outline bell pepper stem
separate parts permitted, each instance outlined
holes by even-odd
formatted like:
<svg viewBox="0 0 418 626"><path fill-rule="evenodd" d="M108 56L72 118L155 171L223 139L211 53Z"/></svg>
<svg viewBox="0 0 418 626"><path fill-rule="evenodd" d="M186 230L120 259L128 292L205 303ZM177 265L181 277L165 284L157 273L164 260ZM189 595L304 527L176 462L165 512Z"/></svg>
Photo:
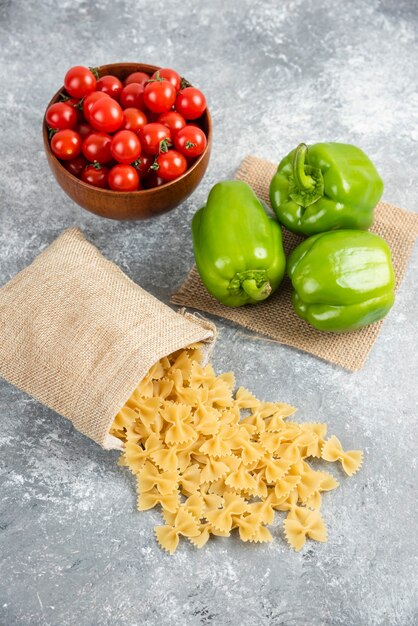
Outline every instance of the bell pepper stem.
<svg viewBox="0 0 418 626"><path fill-rule="evenodd" d="M257 301L261 301L267 298L270 294L272 290L270 283L267 280L258 287L254 279L248 279L243 281L241 285L243 289L252 299Z"/></svg>
<svg viewBox="0 0 418 626"><path fill-rule="evenodd" d="M313 189L315 185L315 182L313 178L305 173L305 160L308 149L307 145L301 142L296 149L293 162L293 172L294 178L300 188L304 190L309 191Z"/></svg>

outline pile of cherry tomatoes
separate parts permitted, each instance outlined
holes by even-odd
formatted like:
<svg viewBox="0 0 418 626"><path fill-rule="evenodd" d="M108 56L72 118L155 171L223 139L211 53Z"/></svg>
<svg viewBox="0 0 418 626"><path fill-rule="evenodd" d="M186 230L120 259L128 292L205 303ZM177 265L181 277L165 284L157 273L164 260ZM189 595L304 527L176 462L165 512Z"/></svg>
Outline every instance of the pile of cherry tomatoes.
<svg viewBox="0 0 418 626"><path fill-rule="evenodd" d="M198 125L198 120L206 109L206 101L202 92L188 84L175 70L164 68L151 75L139 71L132 73L122 82L114 75L105 75L99 78L96 70L76 65L68 71L64 81L65 93L61 93L61 101L51 105L46 112L46 121L49 131L51 150L69 172L89 184L100 188L126 192L160 186L181 176L196 158L204 152L207 142L206 134Z"/></svg>

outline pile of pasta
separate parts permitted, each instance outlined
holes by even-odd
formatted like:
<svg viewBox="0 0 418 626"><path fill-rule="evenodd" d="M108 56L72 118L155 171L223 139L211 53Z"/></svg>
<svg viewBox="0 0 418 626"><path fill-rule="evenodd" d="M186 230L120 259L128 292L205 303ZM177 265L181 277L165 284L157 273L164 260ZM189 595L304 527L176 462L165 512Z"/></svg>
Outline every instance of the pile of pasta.
<svg viewBox="0 0 418 626"><path fill-rule="evenodd" d="M297 551L303 547L307 538L322 542L327 540L327 530L320 512L322 493L336 488L339 484L331 474L313 469L306 460L312 458L341 463L343 470L351 477L362 464L362 452L344 450L335 435L326 440L327 425L323 423L297 423L288 419L297 409L283 403L261 401L244 388L239 388L234 397L235 378L231 372L216 376L210 364L203 366L201 347L197 344L162 359L153 366L115 418L110 432L123 442L123 453L118 463L129 468L137 478L138 509L144 511L160 505L165 524L155 528L155 535L160 545L171 554L177 549L180 536L186 537L195 547L202 548L211 535L228 537L233 529L237 529L241 540L248 542L270 542L272 536L267 526L272 524L276 511L285 511L284 534L289 544Z"/></svg>

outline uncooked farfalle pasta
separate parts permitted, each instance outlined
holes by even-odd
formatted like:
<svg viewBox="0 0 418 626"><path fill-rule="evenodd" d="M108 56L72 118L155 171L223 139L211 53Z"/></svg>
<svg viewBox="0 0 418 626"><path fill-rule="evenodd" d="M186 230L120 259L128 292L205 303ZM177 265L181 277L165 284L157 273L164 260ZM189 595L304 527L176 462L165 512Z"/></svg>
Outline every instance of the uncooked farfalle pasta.
<svg viewBox="0 0 418 626"><path fill-rule="evenodd" d="M138 509L144 511L160 505L165 525L155 527L155 535L161 547L173 554L182 535L197 547L203 547L211 535L226 537L236 528L242 541L267 542L273 539L267 526L271 525L276 511L285 511L284 537L295 550L300 550L308 538L323 542L327 540L327 529L320 513L321 493L337 488L339 484L329 472L314 470L306 460L310 457L332 462L339 461L346 474L353 475L362 464L361 451L344 451L336 436L327 439L327 425L323 423L297 423L288 419L296 409L284 403L259 401L250 391L240 387L234 396L235 377L231 372L216 376L210 364L203 366L200 348L197 344L162 359L153 366L115 418L110 432L123 442L123 453L118 463L128 467L137 479Z"/></svg>

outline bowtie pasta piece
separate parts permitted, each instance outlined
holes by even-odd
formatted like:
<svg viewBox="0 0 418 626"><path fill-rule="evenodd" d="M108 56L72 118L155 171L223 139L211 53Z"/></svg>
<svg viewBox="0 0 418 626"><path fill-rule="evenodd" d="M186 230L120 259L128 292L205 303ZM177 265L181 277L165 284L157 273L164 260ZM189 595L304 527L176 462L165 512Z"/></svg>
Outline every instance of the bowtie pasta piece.
<svg viewBox="0 0 418 626"><path fill-rule="evenodd" d="M318 472L313 470L307 462L303 461L302 464L303 469L301 475L301 479L298 483L296 487L299 499L304 505L308 499L312 497L312 495L320 490L321 482L323 481L323 477L322 472Z"/></svg>
<svg viewBox="0 0 418 626"><path fill-rule="evenodd" d="M183 494L187 496L190 496L198 492L199 487L201 483L201 470L197 462L187 466L184 470L179 478L179 483L180 483Z"/></svg>
<svg viewBox="0 0 418 626"><path fill-rule="evenodd" d="M353 450L345 452L339 440L336 436L333 436L325 442L322 448L321 457L325 460L331 462L340 461L345 472L350 476L356 473L362 464L363 457L363 453L357 450Z"/></svg>
<svg viewBox="0 0 418 626"><path fill-rule="evenodd" d="M141 511L148 510L155 507L157 505L161 505L162 509L174 513L178 510L180 503L179 498L177 493L163 495L155 488L150 491L144 492L139 494L137 502L137 508Z"/></svg>
<svg viewBox="0 0 418 626"><path fill-rule="evenodd" d="M140 492L150 491L154 486L163 495L167 495L177 491L178 487L178 481L179 477L177 471L164 471L160 472L158 468L147 460L139 473L137 481L137 485Z"/></svg>
<svg viewBox="0 0 418 626"><path fill-rule="evenodd" d="M275 511L285 511L284 534L289 544L296 550L300 550L308 539L327 541L326 527L320 513L321 493L338 487L338 483L331 474L313 469L307 461L310 457L331 461L340 461L345 472L352 476L362 463L362 453L358 451L345 452L336 436L326 440L327 424L314 422L302 424L286 420L297 410L289 404L259 401L249 390L241 388L234 394L235 377L229 372L216 376L212 365L201 366L203 355L198 343L162 359L154 365L116 416L110 432L122 441L123 449L119 464L128 467L137 479L138 509L144 511L159 505L166 525L155 527L155 535L160 546L171 554L176 550L181 536L186 537L195 548L202 548L212 536L228 537L235 528L242 541L256 543L269 542L273 538L267 526L273 523Z"/></svg>
<svg viewBox="0 0 418 626"><path fill-rule="evenodd" d="M191 407L183 404L175 403L166 403L165 407L162 410L162 415L165 421L169 423L170 426L165 433L165 443L168 445L185 443L197 438L196 430L190 425L191 417Z"/></svg>
<svg viewBox="0 0 418 626"><path fill-rule="evenodd" d="M226 476L228 472L228 466L221 461L208 456L206 460L205 459L205 464L201 472L201 483L209 482L210 483L215 481Z"/></svg>
<svg viewBox="0 0 418 626"><path fill-rule="evenodd" d="M260 401L249 391L242 387L237 390L235 398L236 404L239 409L252 409L256 408L260 405Z"/></svg>
<svg viewBox="0 0 418 626"><path fill-rule="evenodd" d="M205 367L201 367L197 360L192 363L190 378L190 387L195 388L199 388L212 381L215 377L215 373L211 364L207 364Z"/></svg>
<svg viewBox="0 0 418 626"><path fill-rule="evenodd" d="M232 492L225 492L223 497L222 508L209 511L205 513L206 520L214 526L214 527L222 532L228 532L231 530L233 522L233 516L237 516L241 515L247 511L248 505L247 501L240 496Z"/></svg>
<svg viewBox="0 0 418 626"><path fill-rule="evenodd" d="M150 458L161 470L166 471L175 471L179 468L178 453L176 447L172 446L170 447L160 447L154 450L150 454Z"/></svg>
<svg viewBox="0 0 418 626"><path fill-rule="evenodd" d="M270 532L262 522L257 514L248 513L248 514L239 516L237 519L237 523L240 539L245 542L249 541L255 543L268 542L272 541L273 538Z"/></svg>
<svg viewBox="0 0 418 626"><path fill-rule="evenodd" d="M274 490L276 497L280 499L287 498L292 491L296 488L301 479L301 475L293 475L289 473L275 483Z"/></svg>
<svg viewBox="0 0 418 626"><path fill-rule="evenodd" d="M166 378L161 378L163 379L153 381L153 390L154 396L159 398L163 400L167 399L171 394L173 390L174 385L174 381Z"/></svg>
<svg viewBox="0 0 418 626"><path fill-rule="evenodd" d="M138 443L127 441L124 447L124 452L119 460L120 465L126 465L135 474L139 473L146 461L152 453L160 447L161 443L157 436L155 434L151 434L146 440L144 445L142 446Z"/></svg>
<svg viewBox="0 0 418 626"><path fill-rule="evenodd" d="M189 538L199 536L200 533L198 524L192 513L185 508L180 506L176 514L173 525L159 526L155 528L155 533L158 541L162 548L163 548L171 554L175 551L179 542L179 534Z"/></svg>
<svg viewBox="0 0 418 626"><path fill-rule="evenodd" d="M327 531L323 520L318 510L311 510L300 507L296 507L294 510L290 511L284 523L284 528L285 536L289 544L297 551L301 550L305 543L307 537L320 542L327 542Z"/></svg>
<svg viewBox="0 0 418 626"><path fill-rule="evenodd" d="M195 493L186 499L184 503L184 507L199 521L205 516L206 508L205 501L203 497L199 492L195 492Z"/></svg>
<svg viewBox="0 0 418 626"><path fill-rule="evenodd" d="M225 432L223 428L219 432L210 438L206 439L199 449L199 453L205 454L211 457L219 458L219 457L231 454L231 444L225 436Z"/></svg>
<svg viewBox="0 0 418 626"><path fill-rule="evenodd" d="M312 434L312 440L306 447L306 448L302 453L304 457L321 457L321 452L325 439L327 431L327 425L323 423L305 423L301 425L302 431Z"/></svg>
<svg viewBox="0 0 418 626"><path fill-rule="evenodd" d="M246 491L255 492L257 489L257 482L255 478L250 471L247 470L245 464L242 462L237 470L231 472L225 479L225 484L238 492L242 491Z"/></svg>

